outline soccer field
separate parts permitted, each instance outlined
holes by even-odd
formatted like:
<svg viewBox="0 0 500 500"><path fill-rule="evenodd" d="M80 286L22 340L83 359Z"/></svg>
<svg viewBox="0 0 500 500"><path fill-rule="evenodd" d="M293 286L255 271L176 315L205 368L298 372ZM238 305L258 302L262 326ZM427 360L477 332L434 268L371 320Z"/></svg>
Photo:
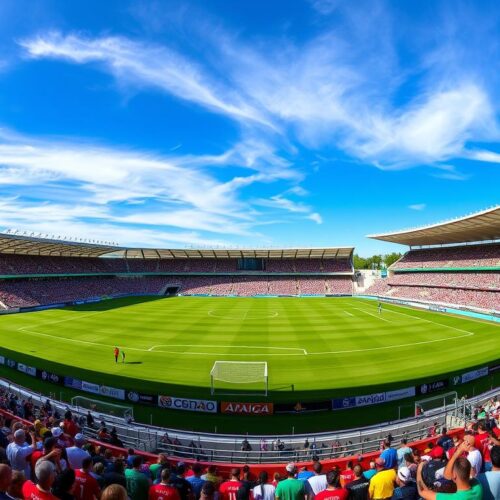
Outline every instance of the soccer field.
<svg viewBox="0 0 500 500"><path fill-rule="evenodd" d="M135 390L149 391L176 390L170 395L207 397L210 393L210 371L215 360L248 361L267 361L269 369L269 391L281 400L293 389L298 392L320 391L411 381L464 369L494 360L500 350L499 326L489 323L404 307L384 304L382 313L378 314L376 301L351 298L219 298L197 297L155 298L119 299L81 306L0 317L3 348L33 357L35 366L50 369L45 360L66 366L64 375L80 376L82 369L97 372L91 381L113 384ZM115 363L113 356L114 345L126 352L126 363Z"/></svg>

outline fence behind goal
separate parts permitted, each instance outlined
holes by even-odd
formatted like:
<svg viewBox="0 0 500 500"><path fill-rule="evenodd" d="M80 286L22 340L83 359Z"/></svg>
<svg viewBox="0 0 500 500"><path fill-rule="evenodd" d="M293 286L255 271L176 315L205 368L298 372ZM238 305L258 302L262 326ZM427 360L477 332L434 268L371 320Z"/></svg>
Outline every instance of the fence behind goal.
<svg viewBox="0 0 500 500"><path fill-rule="evenodd" d="M91 411L114 416L127 420L133 420L133 407L124 405L115 404L81 396L76 396L71 399L72 405L78 408L83 408Z"/></svg>
<svg viewBox="0 0 500 500"><path fill-rule="evenodd" d="M211 383L211 394L213 395L217 389L218 394L228 395L237 394L239 392L226 392L237 389L233 385L237 386L240 391L242 385L250 385L253 392L248 394L268 396L268 369L267 362L250 362L228 361L215 361L210 373ZM217 388L217 382L219 383Z"/></svg>

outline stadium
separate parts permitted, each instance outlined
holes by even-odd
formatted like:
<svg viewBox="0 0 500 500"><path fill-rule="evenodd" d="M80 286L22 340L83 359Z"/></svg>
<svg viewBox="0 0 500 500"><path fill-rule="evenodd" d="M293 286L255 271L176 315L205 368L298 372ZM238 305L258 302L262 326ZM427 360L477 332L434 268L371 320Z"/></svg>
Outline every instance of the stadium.
<svg viewBox="0 0 500 500"><path fill-rule="evenodd" d="M385 279L368 272L355 274L352 261L354 247L279 249L166 249L126 248L5 234L0 236L1 272L0 300L4 338L0 352L1 372L8 380L20 380L25 386L89 408L100 408L115 413L131 406L136 420L188 431L264 434L331 431L414 416L419 400L441 400L439 395L470 395L498 386L500 287L500 207L496 207L469 216L426 227L369 236L410 246L408 252L390 267ZM113 354L115 347L125 354L115 361ZM404 359L405 370L393 370Z"/></svg>

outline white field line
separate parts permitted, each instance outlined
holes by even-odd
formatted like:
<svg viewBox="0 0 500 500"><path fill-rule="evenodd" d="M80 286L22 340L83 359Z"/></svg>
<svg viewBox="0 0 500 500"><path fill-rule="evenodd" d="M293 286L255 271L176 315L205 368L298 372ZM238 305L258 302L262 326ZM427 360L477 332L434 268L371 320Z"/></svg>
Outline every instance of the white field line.
<svg viewBox="0 0 500 500"><path fill-rule="evenodd" d="M303 354L307 355L307 351L302 348L289 348L283 347L261 346L237 345L218 345L186 344L162 344L153 346L147 350L150 352L154 351L157 347L166 347L170 348L177 347L197 347L220 348L232 348L255 349L267 349L278 350L299 351Z"/></svg>
<svg viewBox="0 0 500 500"><path fill-rule="evenodd" d="M241 316L235 316L217 315L215 310L208 310L207 315L218 319L229 320L247 320L245 319L254 320L259 320L270 319L278 317L279 313L275 311L265 316L255 317L250 316L248 319L248 315L249 311L247 311Z"/></svg>
<svg viewBox="0 0 500 500"><path fill-rule="evenodd" d="M393 323L393 322L381 317L381 315L377 315L369 312L365 310L360 308L354 307L354 309L355 309L371 316L384 321L391 323Z"/></svg>
<svg viewBox="0 0 500 500"><path fill-rule="evenodd" d="M354 315L353 314L349 312L344 310L344 313L352 317L354 317Z"/></svg>

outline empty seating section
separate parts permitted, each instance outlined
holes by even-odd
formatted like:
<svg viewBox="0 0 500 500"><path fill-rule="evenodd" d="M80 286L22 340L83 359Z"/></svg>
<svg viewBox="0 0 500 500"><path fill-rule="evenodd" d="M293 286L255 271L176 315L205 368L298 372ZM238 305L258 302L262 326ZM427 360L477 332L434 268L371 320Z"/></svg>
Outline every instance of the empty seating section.
<svg viewBox="0 0 500 500"><path fill-rule="evenodd" d="M481 267L500 267L500 244L484 244L482 245L460 246L433 249L412 250L390 268L394 273L388 278L378 280L364 292L365 294L432 302L451 305L468 306L482 309L500 311L500 271L477 271ZM401 272L401 269L433 269L445 268L448 270Z"/></svg>
<svg viewBox="0 0 500 500"><path fill-rule="evenodd" d="M442 268L465 267L500 267L500 244L484 244L482 245L473 245L437 248L413 250L404 255L399 261L391 266L392 270L412 268Z"/></svg>

